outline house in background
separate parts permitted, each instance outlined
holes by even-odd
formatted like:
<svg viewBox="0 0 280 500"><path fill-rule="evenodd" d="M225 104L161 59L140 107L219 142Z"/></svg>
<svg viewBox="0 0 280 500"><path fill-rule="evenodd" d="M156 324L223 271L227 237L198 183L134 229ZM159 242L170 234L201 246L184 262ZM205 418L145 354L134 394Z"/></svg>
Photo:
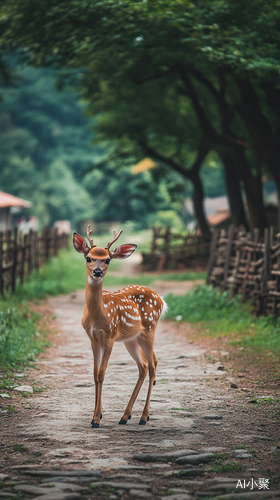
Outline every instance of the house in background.
<svg viewBox="0 0 280 500"><path fill-rule="evenodd" d="M215 212L208 216L207 215L207 220L210 226L211 227L217 229L227 229L227 228L231 222L231 214L229 209L227 208L220 208L222 209L217 209Z"/></svg>
<svg viewBox="0 0 280 500"><path fill-rule="evenodd" d="M230 212L228 199L226 195L213 198L206 197L203 202L204 210L206 217L210 227L220 229L226 229L231 222L231 214ZM195 218L195 213L193 204L192 200L187 200L185 205L189 213ZM188 225L188 229L193 229L197 222L193 222Z"/></svg>
<svg viewBox="0 0 280 500"><path fill-rule="evenodd" d="M22 211L22 209L27 209L31 207L32 203L28 201L19 198L7 193L0 191L0 231L4 231L7 230L12 229L13 225L13 218L14 214L18 212L18 213Z"/></svg>

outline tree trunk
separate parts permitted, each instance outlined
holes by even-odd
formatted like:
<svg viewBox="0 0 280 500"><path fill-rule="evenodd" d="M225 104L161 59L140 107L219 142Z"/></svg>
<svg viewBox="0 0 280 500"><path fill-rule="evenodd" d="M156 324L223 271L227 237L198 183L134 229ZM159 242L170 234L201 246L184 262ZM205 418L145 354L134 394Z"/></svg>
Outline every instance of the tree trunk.
<svg viewBox="0 0 280 500"><path fill-rule="evenodd" d="M198 150L198 155L191 168L188 169L178 163L171 158L166 158L145 143L139 143L147 155L149 155L155 159L166 164L186 178L192 181L194 188L193 202L194 202L195 211L199 227L203 236L208 240L211 236L211 232L205 216L203 204L204 194L202 184L199 175L199 170L209 150L207 147L200 147Z"/></svg>
<svg viewBox="0 0 280 500"><path fill-rule="evenodd" d="M248 205L249 220L251 232L254 228L258 228L262 230L268 225L266 215L264 204L263 202L262 187L258 181L258 179L254 177L251 171L248 163L243 149L236 147L233 152L233 156L235 169L239 177L243 183L247 201Z"/></svg>
<svg viewBox="0 0 280 500"><path fill-rule="evenodd" d="M232 153L231 151L221 151L219 153L222 159L224 166L225 170L226 182L231 213L231 218L234 225L238 227L242 225L248 230L249 228L245 213L245 212L240 185L240 180L237 174L233 164Z"/></svg>
<svg viewBox="0 0 280 500"><path fill-rule="evenodd" d="M204 209L203 205L204 195L202 184L198 172L193 172L191 179L193 183L194 189L193 200L195 211L196 216L202 235L205 239L210 239L211 234L208 223L205 216Z"/></svg>
<svg viewBox="0 0 280 500"><path fill-rule="evenodd" d="M270 152L270 158L269 167L273 176L274 180L276 184L277 193L278 201L278 231L280 231L280 151L277 151L276 148Z"/></svg>

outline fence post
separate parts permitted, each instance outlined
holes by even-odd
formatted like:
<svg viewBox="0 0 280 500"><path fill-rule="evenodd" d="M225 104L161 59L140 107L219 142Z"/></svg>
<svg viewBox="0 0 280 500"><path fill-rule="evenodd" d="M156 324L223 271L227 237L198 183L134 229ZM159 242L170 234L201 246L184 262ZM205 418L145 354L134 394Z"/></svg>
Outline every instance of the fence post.
<svg viewBox="0 0 280 500"><path fill-rule="evenodd" d="M266 294L267 296L267 282L269 277L270 271L270 241L269 228L265 228L264 231L264 261L263 280L262 301L262 309L261 307L262 312L265 312L266 305L267 299Z"/></svg>
<svg viewBox="0 0 280 500"><path fill-rule="evenodd" d="M163 253L158 265L157 270L157 271L161 271L163 270L168 256L169 250L170 229L170 227L167 227L165 232L164 239L164 246Z"/></svg>
<svg viewBox="0 0 280 500"><path fill-rule="evenodd" d="M20 283L23 284L24 278L25 265L26 257L26 250L27 240L27 236L26 233L23 237L22 254L22 259L20 273Z"/></svg>
<svg viewBox="0 0 280 500"><path fill-rule="evenodd" d="M248 281L249 275L249 271L252 258L253 249L248 245L247 246L247 250L245 250L247 255L246 254L247 260L243 277L243 282L241 287L242 301L245 302L246 298L246 289ZM246 246L246 241L250 242L251 240L251 233L248 233L246 239L245 244Z"/></svg>
<svg viewBox="0 0 280 500"><path fill-rule="evenodd" d="M229 266L229 264L231 252L233 240L235 226L232 223L229 227L228 232L228 240L226 252L226 256L224 274L223 281L223 290L225 290L227 286L227 278Z"/></svg>
<svg viewBox="0 0 280 500"><path fill-rule="evenodd" d="M17 264L18 244L18 229L16 226L14 229L13 249L13 263L11 277L11 283L12 293L16 292L15 291L16 283L16 276Z"/></svg>
<svg viewBox="0 0 280 500"><path fill-rule="evenodd" d="M55 228L53 230L53 242L54 256L57 256L58 252L58 230L59 229Z"/></svg>
<svg viewBox="0 0 280 500"><path fill-rule="evenodd" d="M273 314L277 314L277 296L275 296L274 299L273 310ZM279 293L279 274L277 274L276 277L275 291ZM280 272L280 254L278 254L277 257L277 269L276 271ZM279 232L276 236L276 244L277 242L280 248L279 242L280 244L280 235Z"/></svg>
<svg viewBox="0 0 280 500"><path fill-rule="evenodd" d="M49 257L50 249L50 238L49 229L50 228L46 227L44 233L45 231L45 260L46 262Z"/></svg>
<svg viewBox="0 0 280 500"><path fill-rule="evenodd" d="M34 235L33 243L34 253L34 265L35 269L39 269L39 236L37 232Z"/></svg>
<svg viewBox="0 0 280 500"><path fill-rule="evenodd" d="M31 229L27 235L27 242L28 250L27 265L27 269L28 275L30 275L32 267L32 260L31 247L32 235L32 231Z"/></svg>
<svg viewBox="0 0 280 500"><path fill-rule="evenodd" d="M215 229L213 235L211 243L210 252L210 256L208 264L206 284L210 284L211 280L211 274L214 266L215 260L216 255L215 254L216 249L218 240L219 233L219 229Z"/></svg>

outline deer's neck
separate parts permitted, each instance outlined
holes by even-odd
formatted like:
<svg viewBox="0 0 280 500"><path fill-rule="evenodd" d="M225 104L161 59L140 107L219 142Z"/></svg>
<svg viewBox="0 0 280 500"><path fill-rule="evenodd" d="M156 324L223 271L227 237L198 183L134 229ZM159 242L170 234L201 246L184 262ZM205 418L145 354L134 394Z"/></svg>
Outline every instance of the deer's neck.
<svg viewBox="0 0 280 500"><path fill-rule="evenodd" d="M100 282L102 283L94 285L87 283L86 286L86 293L85 295L87 308L91 319L95 321L98 320L99 317L103 315L103 305L102 284L104 283Z"/></svg>

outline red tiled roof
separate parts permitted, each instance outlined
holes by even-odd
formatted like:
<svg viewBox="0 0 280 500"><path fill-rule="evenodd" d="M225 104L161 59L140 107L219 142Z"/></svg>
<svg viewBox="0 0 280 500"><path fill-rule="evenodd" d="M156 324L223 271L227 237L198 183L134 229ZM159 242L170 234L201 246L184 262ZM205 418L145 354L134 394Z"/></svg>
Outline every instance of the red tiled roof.
<svg viewBox="0 0 280 500"><path fill-rule="evenodd" d="M0 207L17 207L30 208L32 205L32 203L28 201L19 198L7 193L0 191Z"/></svg>
<svg viewBox="0 0 280 500"><path fill-rule="evenodd" d="M207 217L207 219L210 224L215 226L230 218L230 210L226 209L219 209L214 212L214 213Z"/></svg>

